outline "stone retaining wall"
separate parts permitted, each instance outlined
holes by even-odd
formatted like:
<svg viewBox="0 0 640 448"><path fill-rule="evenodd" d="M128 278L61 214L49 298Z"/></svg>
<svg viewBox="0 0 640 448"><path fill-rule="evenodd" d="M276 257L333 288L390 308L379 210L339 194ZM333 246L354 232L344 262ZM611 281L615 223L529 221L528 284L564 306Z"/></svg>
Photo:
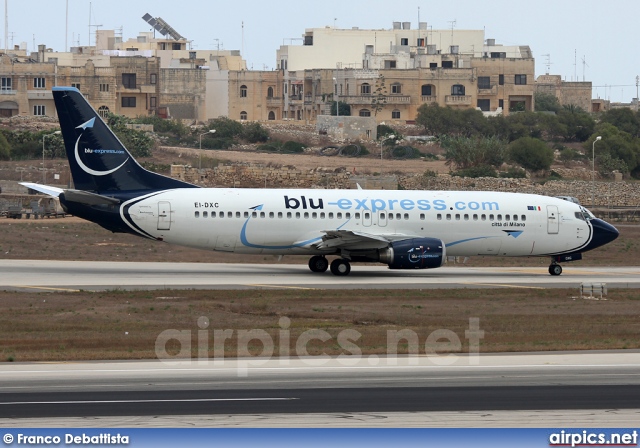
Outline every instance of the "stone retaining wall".
<svg viewBox="0 0 640 448"><path fill-rule="evenodd" d="M592 206L592 194L597 207L636 207L640 205L640 183L632 182L610 182L598 180L594 183L587 180L565 180L551 181L541 184L528 179L464 178L441 175L431 177L422 175L374 176L354 176L344 169L335 169L318 168L307 171L299 170L291 166L269 166L245 164L230 164L219 166L213 169L199 169L181 165L172 165L171 176L199 185L213 187L300 188L355 189L358 182L363 188L376 189L494 191L529 193L553 196L574 196L583 204Z"/></svg>

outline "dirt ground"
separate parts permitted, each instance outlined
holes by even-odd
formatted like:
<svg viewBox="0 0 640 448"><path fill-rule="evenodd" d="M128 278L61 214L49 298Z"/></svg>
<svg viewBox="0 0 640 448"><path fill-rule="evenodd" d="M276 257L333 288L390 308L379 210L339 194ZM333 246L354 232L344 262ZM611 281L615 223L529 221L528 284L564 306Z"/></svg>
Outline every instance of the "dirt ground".
<svg viewBox="0 0 640 448"><path fill-rule="evenodd" d="M389 331L408 330L417 337L419 354L424 354L427 337L437 330L446 330L451 345L438 344L438 352L469 353L469 342L464 332L470 329L470 318L478 318L478 329L485 333L480 342L480 353L518 351L640 349L637 290L611 290L606 301L579 299L574 291L558 289L542 290L520 289L487 290L439 290L437 295L417 290L367 290L365 294L335 290L194 291L124 291L61 293L26 293L0 292L0 362L100 360L113 359L155 359L158 336L167 329L190 331L192 350L182 354L198 357L199 319L204 317L209 325L205 335L210 358L215 346L215 330L232 330L232 337L224 343L224 356L235 357L244 346L238 342L239 330L264 330L274 342L277 356L284 321L289 332L291 354L295 356L298 337L307 330L324 330L331 337L325 342L315 339L306 344L310 354L351 355L355 352L339 342L338 334L347 335L363 354L386 354ZM250 355L265 355L262 343L258 339L246 342ZM179 354L180 348L175 341L161 346L172 356ZM397 343L398 353L407 353L409 348L405 339Z"/></svg>

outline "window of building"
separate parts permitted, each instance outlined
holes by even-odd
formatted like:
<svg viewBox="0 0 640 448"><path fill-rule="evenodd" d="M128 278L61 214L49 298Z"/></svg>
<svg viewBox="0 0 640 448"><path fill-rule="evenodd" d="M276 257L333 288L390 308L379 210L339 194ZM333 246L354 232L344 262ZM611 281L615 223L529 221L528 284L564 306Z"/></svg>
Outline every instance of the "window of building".
<svg viewBox="0 0 640 448"><path fill-rule="evenodd" d="M490 111L490 99L478 99L477 102L477 107L482 111L486 112Z"/></svg>
<svg viewBox="0 0 640 448"><path fill-rule="evenodd" d="M361 109L359 112L359 116L362 117L370 117L371 115L371 114L370 110L366 109Z"/></svg>
<svg viewBox="0 0 640 448"><path fill-rule="evenodd" d="M122 76L122 84L124 88L133 89L137 88L136 87L136 74L134 73L123 73Z"/></svg>
<svg viewBox="0 0 640 448"><path fill-rule="evenodd" d="M3 91L7 91L12 90L12 78L10 77L0 77L0 90Z"/></svg>
<svg viewBox="0 0 640 448"><path fill-rule="evenodd" d="M504 108L504 101L503 99L499 99L499 106L500 108Z"/></svg>
<svg viewBox="0 0 640 448"><path fill-rule="evenodd" d="M434 62L432 62L429 64L429 68L432 69L436 69L438 68L438 64Z"/></svg>
<svg viewBox="0 0 640 448"><path fill-rule="evenodd" d="M442 61L442 68L453 68L453 61Z"/></svg>
<svg viewBox="0 0 640 448"><path fill-rule="evenodd" d="M453 85L451 91L451 95L456 96L464 96L465 94L465 88L463 85L457 84L455 85Z"/></svg>
<svg viewBox="0 0 640 448"><path fill-rule="evenodd" d="M425 40L425 38L418 38L417 41L417 46L420 47L424 47L426 43Z"/></svg>
<svg viewBox="0 0 640 448"><path fill-rule="evenodd" d="M247 112L245 111L241 111L240 116L240 120L245 121L247 120Z"/></svg>
<svg viewBox="0 0 640 448"><path fill-rule="evenodd" d="M401 111L396 109L392 111L392 118L395 119L400 119L401 117Z"/></svg>
<svg viewBox="0 0 640 448"><path fill-rule="evenodd" d="M157 74L155 73L151 73L150 76L150 84L154 85L157 84Z"/></svg>
<svg viewBox="0 0 640 448"><path fill-rule="evenodd" d="M150 97L149 102L149 108L153 109L157 107L157 97Z"/></svg>
<svg viewBox="0 0 640 448"><path fill-rule="evenodd" d="M79 90L80 90L80 83L71 83L71 87L73 87Z"/></svg>
<svg viewBox="0 0 640 448"><path fill-rule="evenodd" d="M361 86L360 90L362 95L370 95L371 93L371 85L367 83L363 83Z"/></svg>
<svg viewBox="0 0 640 448"><path fill-rule="evenodd" d="M101 83L99 86L99 91L102 92L109 92L109 84L105 83Z"/></svg>
<svg viewBox="0 0 640 448"><path fill-rule="evenodd" d="M246 98L247 96L247 87L246 85L242 85L240 88L240 97L242 98Z"/></svg>
<svg viewBox="0 0 640 448"><path fill-rule="evenodd" d="M491 52L490 57L493 58L506 58L506 52Z"/></svg>
<svg viewBox="0 0 640 448"><path fill-rule="evenodd" d="M172 50L181 50L181 44L179 43L172 43Z"/></svg>
<svg viewBox="0 0 640 448"><path fill-rule="evenodd" d="M489 89L491 88L490 77L488 76L479 76L478 79L478 88L481 89Z"/></svg>
<svg viewBox="0 0 640 448"><path fill-rule="evenodd" d="M515 84L518 85L526 85L527 83L527 75L525 74L516 74L515 77Z"/></svg>
<svg viewBox="0 0 640 448"><path fill-rule="evenodd" d="M276 119L275 117L275 113L274 111L270 111L268 115L268 120L271 121L275 120Z"/></svg>
<svg viewBox="0 0 640 448"><path fill-rule="evenodd" d="M504 76L505 75L501 74L499 76L499 85L504 85Z"/></svg>
<svg viewBox="0 0 640 448"><path fill-rule="evenodd" d="M132 107L130 108L136 107L136 97L122 97L121 100L121 105L123 108L126 107Z"/></svg>
<svg viewBox="0 0 640 448"><path fill-rule="evenodd" d="M269 87L267 93L267 97L269 98L273 98L274 96L274 91L273 87Z"/></svg>
<svg viewBox="0 0 640 448"><path fill-rule="evenodd" d="M394 94L401 94L402 92L402 85L398 83L396 83L391 85L391 93Z"/></svg>
<svg viewBox="0 0 640 448"><path fill-rule="evenodd" d="M33 87L39 89L44 89L46 85L45 78L43 77L37 77L33 79Z"/></svg>
<svg viewBox="0 0 640 448"><path fill-rule="evenodd" d="M109 113L109 109L108 107L103 105L98 108L98 113L102 118L106 118Z"/></svg>
<svg viewBox="0 0 640 448"><path fill-rule="evenodd" d="M385 60L385 69L395 69L397 66L397 62L394 60Z"/></svg>
<svg viewBox="0 0 640 448"><path fill-rule="evenodd" d="M407 38L401 38L401 45L404 46L408 46L409 44L409 39Z"/></svg>
<svg viewBox="0 0 640 448"><path fill-rule="evenodd" d="M431 85L422 85L421 88L421 95L424 96L432 96L433 94L434 89L432 88L435 86Z"/></svg>
<svg viewBox="0 0 640 448"><path fill-rule="evenodd" d="M46 114L46 109L45 105L34 105L33 108L33 115L36 116L45 116Z"/></svg>

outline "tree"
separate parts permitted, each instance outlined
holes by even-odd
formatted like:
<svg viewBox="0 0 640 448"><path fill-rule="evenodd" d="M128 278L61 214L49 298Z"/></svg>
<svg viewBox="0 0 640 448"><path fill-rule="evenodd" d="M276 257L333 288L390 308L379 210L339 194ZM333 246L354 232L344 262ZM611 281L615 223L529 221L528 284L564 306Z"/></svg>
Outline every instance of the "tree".
<svg viewBox="0 0 640 448"><path fill-rule="evenodd" d="M218 138L233 138L237 137L241 135L243 131L243 127L241 123L226 117L220 117L215 119L210 120L206 130L216 130L215 137ZM204 133L204 130L200 131Z"/></svg>
<svg viewBox="0 0 640 448"><path fill-rule="evenodd" d="M384 107L387 102L387 91L384 77L381 73L376 81L376 86L374 94L372 98L372 109L377 117L378 112L382 111Z"/></svg>
<svg viewBox="0 0 640 448"><path fill-rule="evenodd" d="M506 154L506 142L495 137L486 138L482 137L477 137L473 138L458 136L454 137L448 136L441 136L440 143L445 151L446 165L453 165L456 169L463 170L474 167L488 166L493 167L498 167L504 163Z"/></svg>
<svg viewBox="0 0 640 448"><path fill-rule="evenodd" d="M349 104L341 101L340 102L339 100L338 105L339 116L351 116L351 108ZM330 108L332 116L336 116L337 112L336 107L336 103L334 100L331 104L331 108Z"/></svg>
<svg viewBox="0 0 640 448"><path fill-rule="evenodd" d="M416 118L416 123L424 128L426 133L437 137L446 134L454 134L456 126L456 118L453 109L446 107L445 108L441 107L436 103L424 104L418 108L418 114Z"/></svg>
<svg viewBox="0 0 640 448"><path fill-rule="evenodd" d="M611 124L634 137L640 137L640 116L632 111L628 108L621 108L619 109L613 109L603 113L600 118L602 122Z"/></svg>
<svg viewBox="0 0 640 448"><path fill-rule="evenodd" d="M249 143L266 142L269 137L269 132L257 122L253 122L249 123L242 124L242 132L241 137Z"/></svg>
<svg viewBox="0 0 640 448"><path fill-rule="evenodd" d="M548 170L554 160L554 154L552 149L544 142L538 139L529 137L523 137L512 142L509 146L509 156L512 161L531 171Z"/></svg>
<svg viewBox="0 0 640 448"><path fill-rule="evenodd" d="M535 112L544 111L558 112L562 108L556 96L549 93L540 92L534 94L535 104Z"/></svg>
<svg viewBox="0 0 640 448"><path fill-rule="evenodd" d="M8 142L3 133L0 133L0 160L9 160L11 156L11 149Z"/></svg>

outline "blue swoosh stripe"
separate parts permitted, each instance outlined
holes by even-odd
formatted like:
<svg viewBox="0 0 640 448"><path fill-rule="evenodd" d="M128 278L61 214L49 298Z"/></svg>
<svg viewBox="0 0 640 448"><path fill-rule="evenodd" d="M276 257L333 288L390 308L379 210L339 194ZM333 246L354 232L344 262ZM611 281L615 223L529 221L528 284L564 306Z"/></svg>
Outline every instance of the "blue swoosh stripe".
<svg viewBox="0 0 640 448"><path fill-rule="evenodd" d="M494 238L490 236L484 236L482 237L478 237L461 240L452 242L445 245L447 247L449 247L463 243L476 240L491 238Z"/></svg>

